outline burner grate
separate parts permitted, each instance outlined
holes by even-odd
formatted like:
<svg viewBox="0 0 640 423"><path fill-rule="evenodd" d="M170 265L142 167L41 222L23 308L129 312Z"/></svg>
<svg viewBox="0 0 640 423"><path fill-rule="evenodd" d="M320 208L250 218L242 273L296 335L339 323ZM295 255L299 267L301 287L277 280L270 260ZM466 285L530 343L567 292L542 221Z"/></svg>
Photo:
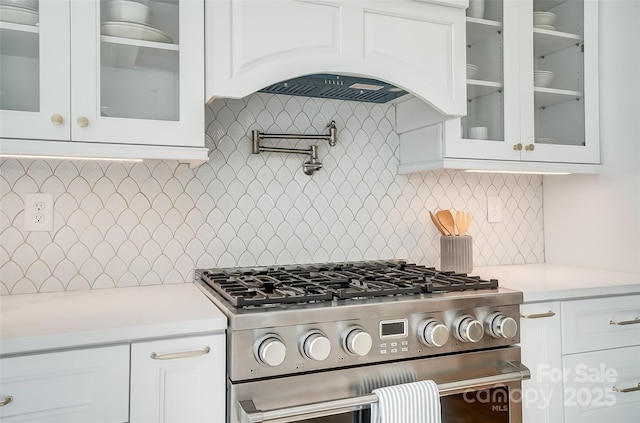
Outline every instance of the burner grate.
<svg viewBox="0 0 640 423"><path fill-rule="evenodd" d="M438 271L434 268L411 264L398 260L317 264L298 266L246 269L240 268L214 269L202 271L200 278L235 307L269 306L279 304L303 303L389 296L412 295L491 289L498 289L498 281L494 279L486 280L464 274Z"/></svg>

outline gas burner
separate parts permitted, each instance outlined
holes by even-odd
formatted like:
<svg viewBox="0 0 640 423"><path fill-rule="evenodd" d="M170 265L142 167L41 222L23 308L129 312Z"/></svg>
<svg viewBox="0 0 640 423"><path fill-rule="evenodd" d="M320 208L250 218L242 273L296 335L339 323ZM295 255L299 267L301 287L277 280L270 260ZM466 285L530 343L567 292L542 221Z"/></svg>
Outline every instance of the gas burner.
<svg viewBox="0 0 640 423"><path fill-rule="evenodd" d="M201 279L236 308L273 306L278 304L309 303L379 297L418 295L422 293L433 294L474 290L498 289L498 281L494 279L486 280L464 274L438 271L434 268L413 264L400 260L388 260L300 265L279 267L256 268L252 269L242 268L213 269L201 271Z"/></svg>

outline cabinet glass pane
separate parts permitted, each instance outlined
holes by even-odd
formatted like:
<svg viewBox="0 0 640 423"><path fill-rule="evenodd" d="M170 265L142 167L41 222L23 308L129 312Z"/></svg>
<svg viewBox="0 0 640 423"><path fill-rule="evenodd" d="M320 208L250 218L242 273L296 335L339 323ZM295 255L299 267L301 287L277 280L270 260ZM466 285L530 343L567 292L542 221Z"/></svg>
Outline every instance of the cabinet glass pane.
<svg viewBox="0 0 640 423"><path fill-rule="evenodd" d="M537 143L572 145L585 146L584 52L583 34L584 12L584 2L580 0L553 1L549 0L535 0L534 5L534 96L535 118L535 139Z"/></svg>
<svg viewBox="0 0 640 423"><path fill-rule="evenodd" d="M112 117L178 121L180 105L179 60L179 13L177 0L150 0L143 3L135 3L130 1L102 0L101 5L101 66L100 71L101 99L101 116Z"/></svg>
<svg viewBox="0 0 640 423"><path fill-rule="evenodd" d="M37 112L40 108L40 86L39 29L37 24L39 20L37 0L23 0L19 1L0 1L0 109L9 110Z"/></svg>
<svg viewBox="0 0 640 423"><path fill-rule="evenodd" d="M467 11L467 97L468 101L467 116L462 119L463 131L462 136L465 138L484 139L499 141L504 141L504 97L503 93L504 81L503 50L503 13L502 0L485 0L480 8L470 7ZM477 127L486 128L486 137L483 130L471 129Z"/></svg>

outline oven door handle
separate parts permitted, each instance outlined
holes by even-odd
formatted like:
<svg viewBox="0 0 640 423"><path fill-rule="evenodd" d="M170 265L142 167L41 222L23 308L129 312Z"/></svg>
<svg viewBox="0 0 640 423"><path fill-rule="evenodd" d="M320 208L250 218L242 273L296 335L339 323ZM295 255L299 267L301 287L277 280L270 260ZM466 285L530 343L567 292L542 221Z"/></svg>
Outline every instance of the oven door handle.
<svg viewBox="0 0 640 423"><path fill-rule="evenodd" d="M326 416L355 411L365 408L378 401L378 396L374 394L366 394L358 396L327 401L269 410L258 410L252 400L238 401L237 406L237 414L241 423L262 423L272 421L277 421L281 423L298 421L311 418ZM449 395L490 385L514 382L519 382L530 379L530 370L520 362L507 362L513 368L509 372L457 381L438 384L438 388L441 396Z"/></svg>

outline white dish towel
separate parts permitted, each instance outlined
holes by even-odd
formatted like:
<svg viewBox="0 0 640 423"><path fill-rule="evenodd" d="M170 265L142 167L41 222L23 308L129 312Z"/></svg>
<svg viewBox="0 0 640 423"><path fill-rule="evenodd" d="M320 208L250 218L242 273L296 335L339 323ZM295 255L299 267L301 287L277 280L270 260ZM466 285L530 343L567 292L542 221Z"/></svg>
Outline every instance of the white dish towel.
<svg viewBox="0 0 640 423"><path fill-rule="evenodd" d="M372 392L378 396L378 402L371 405L371 423L441 423L441 409L439 392L437 384L431 380L414 382L374 389Z"/></svg>

